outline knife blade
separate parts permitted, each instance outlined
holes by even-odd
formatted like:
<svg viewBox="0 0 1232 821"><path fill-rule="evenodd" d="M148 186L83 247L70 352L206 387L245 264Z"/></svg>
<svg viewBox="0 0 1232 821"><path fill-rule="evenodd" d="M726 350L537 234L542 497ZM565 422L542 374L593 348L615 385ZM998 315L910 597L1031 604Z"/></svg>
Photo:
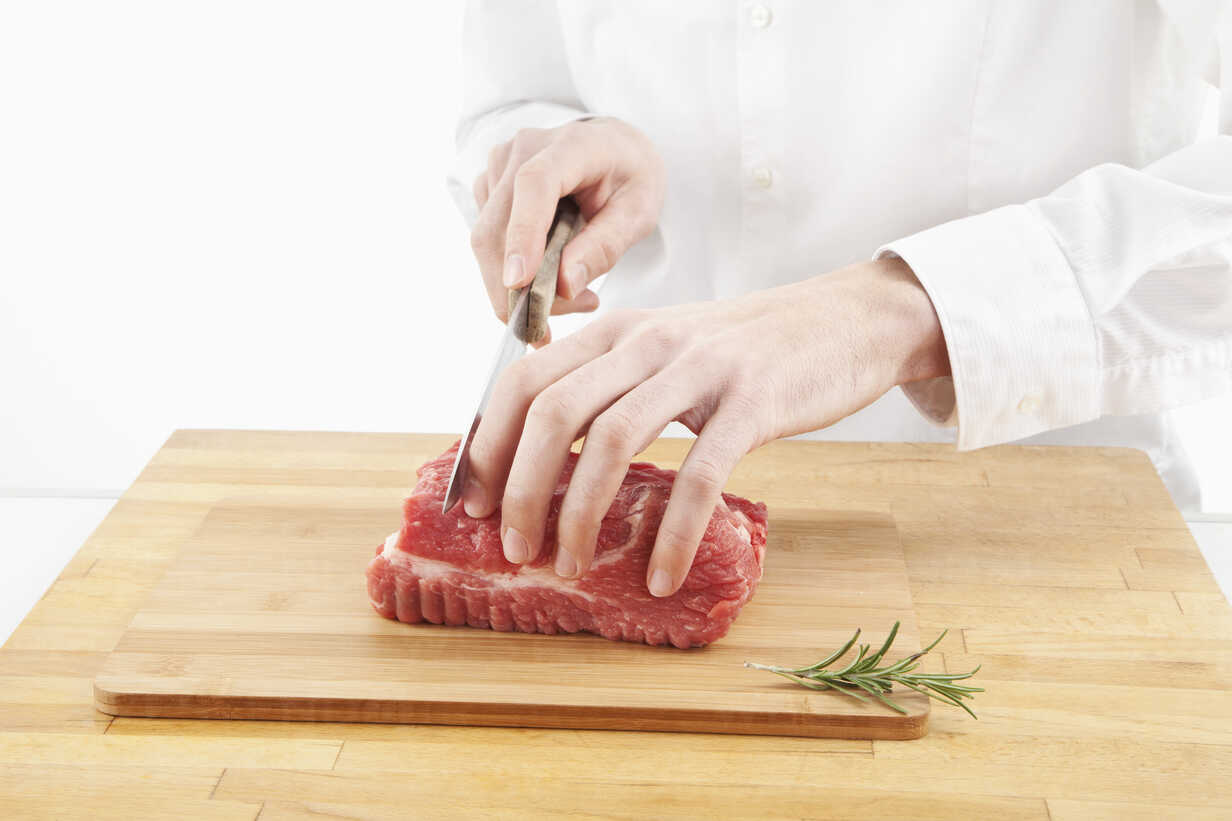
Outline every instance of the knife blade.
<svg viewBox="0 0 1232 821"><path fill-rule="evenodd" d="M555 296L560 257L564 246L580 229L582 220L576 204L568 197L559 202L549 230L543 259L531 284L521 289L511 289L509 293L509 318L472 421L456 455L441 514L448 513L459 501L469 473L469 450L500 374L524 354L527 346L541 340L547 333L548 319Z"/></svg>

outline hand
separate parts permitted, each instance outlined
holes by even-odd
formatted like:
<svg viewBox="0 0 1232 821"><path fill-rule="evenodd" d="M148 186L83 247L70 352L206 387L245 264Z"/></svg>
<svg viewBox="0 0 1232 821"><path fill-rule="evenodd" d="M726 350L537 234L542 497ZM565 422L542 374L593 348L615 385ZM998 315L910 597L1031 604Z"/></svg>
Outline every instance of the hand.
<svg viewBox="0 0 1232 821"><path fill-rule="evenodd" d="M547 233L559 199L572 194L588 224L566 246L561 256L554 314L595 310L599 297L586 286L597 277L609 271L627 249L654 230L663 202L665 182L664 164L648 138L632 126L610 117L575 122L553 129L524 129L513 140L492 149L487 170L475 180L473 191L481 213L470 238L494 312L503 322L507 317L507 289L525 286L533 280L543 255Z"/></svg>
<svg viewBox="0 0 1232 821"><path fill-rule="evenodd" d="M467 515L485 517L502 505L502 544L510 562L528 562L540 552L551 498L572 442L585 432L585 441L562 504L558 522L556 572L566 578L585 573L594 555L597 533L633 457L648 446L669 422L677 419L698 435L675 480L648 567L647 585L654 596L669 596L682 584L729 473L746 452L770 440L827 426L866 405L897 384L948 373L948 362L939 323L927 294L902 260L890 259L853 266L806 281L730 300L612 314L514 364L502 375L471 446L471 479L462 496Z"/></svg>

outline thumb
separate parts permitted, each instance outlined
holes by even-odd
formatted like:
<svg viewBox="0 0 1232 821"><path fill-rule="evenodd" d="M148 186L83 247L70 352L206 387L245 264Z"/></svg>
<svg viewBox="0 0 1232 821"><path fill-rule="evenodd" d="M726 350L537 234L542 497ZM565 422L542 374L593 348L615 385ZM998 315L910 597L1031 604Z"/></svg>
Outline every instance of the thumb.
<svg viewBox="0 0 1232 821"><path fill-rule="evenodd" d="M565 247L562 253L559 292L562 297L571 299L583 293L591 281L608 272L630 247L650 233L654 226L653 211L644 205L641 197L618 191Z"/></svg>

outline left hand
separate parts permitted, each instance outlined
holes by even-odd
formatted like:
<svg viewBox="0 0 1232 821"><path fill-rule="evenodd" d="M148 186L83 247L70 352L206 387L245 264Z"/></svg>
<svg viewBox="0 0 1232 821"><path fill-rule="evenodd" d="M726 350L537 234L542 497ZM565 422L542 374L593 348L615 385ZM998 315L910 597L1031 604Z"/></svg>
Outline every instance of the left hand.
<svg viewBox="0 0 1232 821"><path fill-rule="evenodd" d="M939 322L926 293L902 260L887 259L848 267L823 276L729 300L611 314L513 364L500 379L472 443L470 477L462 499L468 516L484 517L502 505L502 548L514 563L531 561L541 550L549 504L572 442L585 432L582 452L564 497L558 521L556 572L565 578L583 575L593 558L598 531L633 457L647 446L675 419L698 435L675 480L648 567L647 584L652 595L669 596L682 585L727 478L743 454L774 439L827 426L865 406L897 384L949 373Z"/></svg>

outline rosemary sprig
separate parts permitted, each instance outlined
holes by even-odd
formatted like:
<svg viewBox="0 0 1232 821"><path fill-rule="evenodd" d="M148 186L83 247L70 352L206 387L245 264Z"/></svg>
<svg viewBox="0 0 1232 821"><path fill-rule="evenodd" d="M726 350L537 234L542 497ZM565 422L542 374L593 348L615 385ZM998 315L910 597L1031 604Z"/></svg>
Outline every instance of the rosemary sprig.
<svg viewBox="0 0 1232 821"><path fill-rule="evenodd" d="M883 645L875 652L870 654L871 645L859 645L855 659L839 670L825 669L845 655L855 643L861 632L858 628L852 638L838 650L820 661L806 667L790 668L746 662L745 667L774 673L807 688L818 690L834 690L868 704L870 696L898 712L906 715L906 710L887 696L895 682L912 690L964 710L973 718L978 718L962 700L974 698L974 693L985 692L983 688L962 685L957 682L970 678L979 670L979 666L967 673L949 674L912 672L919 667L918 660L934 648L948 634L947 629L932 643L922 650L893 664L877 667L896 638L900 623L896 621Z"/></svg>

